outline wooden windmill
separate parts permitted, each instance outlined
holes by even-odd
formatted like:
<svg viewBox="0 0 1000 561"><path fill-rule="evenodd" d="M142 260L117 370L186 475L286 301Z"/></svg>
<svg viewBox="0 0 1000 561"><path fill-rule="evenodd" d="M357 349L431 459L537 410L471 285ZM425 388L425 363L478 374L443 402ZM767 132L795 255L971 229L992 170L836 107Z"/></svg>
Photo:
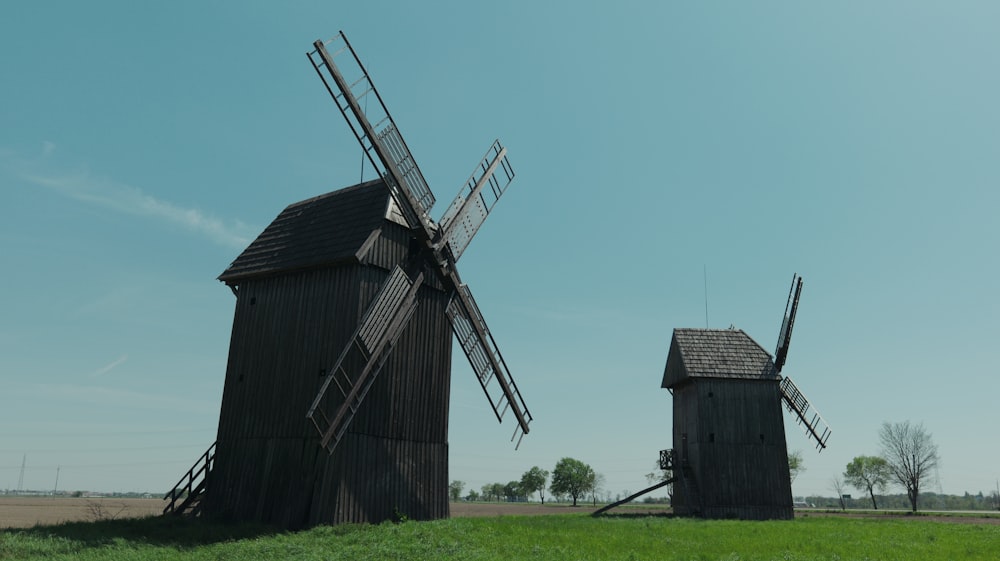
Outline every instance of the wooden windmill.
<svg viewBox="0 0 1000 561"><path fill-rule="evenodd" d="M402 515L416 520L448 517L448 425L452 333L465 353L499 421L509 412L515 417L514 439L519 444L533 419L466 284L460 279L455 264L514 176L504 147L496 140L438 222L428 216L435 199L406 144L352 47L342 32L327 42L316 41L309 58L379 176L374 180L288 206L219 277L238 295L217 441L174 491L169 511L193 509L236 520L255 520L290 528L341 522L376 522Z"/></svg>
<svg viewBox="0 0 1000 561"><path fill-rule="evenodd" d="M744 332L737 329L674 329L662 383L673 394L673 450L661 452L661 466L672 470L674 478L673 506L676 513L699 515L709 518L786 519L794 516L783 419L781 408L782 401L820 449L824 448L832 431L789 378L782 378L780 373L786 359L803 281L797 274L793 279L774 358Z"/></svg>

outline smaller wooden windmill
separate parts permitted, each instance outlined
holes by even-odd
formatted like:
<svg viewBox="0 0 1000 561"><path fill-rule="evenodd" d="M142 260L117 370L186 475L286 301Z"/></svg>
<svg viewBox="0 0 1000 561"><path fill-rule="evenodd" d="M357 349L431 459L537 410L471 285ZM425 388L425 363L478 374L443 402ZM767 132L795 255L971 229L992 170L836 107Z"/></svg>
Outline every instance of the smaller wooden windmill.
<svg viewBox="0 0 1000 561"><path fill-rule="evenodd" d="M512 442L527 434L532 417L467 285L460 278L455 265L514 176L505 148L495 140L437 223L428 215L435 198L358 56L342 32L328 42L316 41L309 58L379 178L289 205L219 277L238 296L216 442L167 497L172 513L197 510L229 519L258 521L289 528L344 522L379 522L401 514L416 520L448 517L448 424L453 334L462 348L499 422L509 412L516 422Z"/></svg>
<svg viewBox="0 0 1000 561"><path fill-rule="evenodd" d="M674 472L673 507L678 514L699 515L707 518L788 519L794 515L781 403L785 405L820 449L824 449L831 432L825 422L791 380L780 375L786 359L802 287L802 278L795 274L785 311L774 358L741 329L674 329L662 383L673 395L673 449L661 454L661 466Z"/></svg>

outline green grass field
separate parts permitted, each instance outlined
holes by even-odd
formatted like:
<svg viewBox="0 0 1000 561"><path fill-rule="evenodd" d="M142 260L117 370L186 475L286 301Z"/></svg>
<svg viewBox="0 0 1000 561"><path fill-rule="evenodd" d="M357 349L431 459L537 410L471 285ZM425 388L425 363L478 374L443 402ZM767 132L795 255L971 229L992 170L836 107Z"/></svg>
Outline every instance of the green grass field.
<svg viewBox="0 0 1000 561"><path fill-rule="evenodd" d="M998 559L1000 555L1000 525L945 522L919 519L888 519L821 516L770 522L713 521L630 515L595 519L581 514L544 516L508 516L485 518L459 518L429 522L321 527L297 533L279 532L260 527L158 518L96 522L0 531L0 559L162 560L187 559L263 561L273 559L333 560L509 560L514 559L569 560L935 560Z"/></svg>

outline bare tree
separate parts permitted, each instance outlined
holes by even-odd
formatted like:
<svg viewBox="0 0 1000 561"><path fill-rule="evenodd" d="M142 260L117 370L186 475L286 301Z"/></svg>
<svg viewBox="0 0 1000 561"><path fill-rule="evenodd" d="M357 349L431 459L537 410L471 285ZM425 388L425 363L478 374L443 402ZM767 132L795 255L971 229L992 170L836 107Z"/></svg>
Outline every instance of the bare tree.
<svg viewBox="0 0 1000 561"><path fill-rule="evenodd" d="M110 507L110 503L106 503L98 499L99 500L87 500L86 507L89 519L94 522L117 519L120 515L128 510L127 506L124 502L119 505L114 506L121 507L113 511Z"/></svg>
<svg viewBox="0 0 1000 561"><path fill-rule="evenodd" d="M831 487L835 492L839 501L842 510L846 510L846 506L844 496L845 482L838 476L836 476L831 479Z"/></svg>
<svg viewBox="0 0 1000 561"><path fill-rule="evenodd" d="M939 459L937 445L933 443L931 435L922 424L913 424L908 421L898 423L883 422L879 435L883 456L888 463L891 472L896 481L906 489L913 513L917 511L919 493L922 483L936 475Z"/></svg>
<svg viewBox="0 0 1000 561"><path fill-rule="evenodd" d="M651 485L669 480L673 477L673 469L662 469L659 462L657 460L653 471L645 475L647 482ZM672 504L674 484L667 484L666 489L668 499ZM629 496L627 489L623 494L625 496Z"/></svg>
<svg viewBox="0 0 1000 561"><path fill-rule="evenodd" d="M603 489L606 480L603 474L597 473L595 472L591 489L590 490L592 497L593 505L596 506L597 499L598 495Z"/></svg>

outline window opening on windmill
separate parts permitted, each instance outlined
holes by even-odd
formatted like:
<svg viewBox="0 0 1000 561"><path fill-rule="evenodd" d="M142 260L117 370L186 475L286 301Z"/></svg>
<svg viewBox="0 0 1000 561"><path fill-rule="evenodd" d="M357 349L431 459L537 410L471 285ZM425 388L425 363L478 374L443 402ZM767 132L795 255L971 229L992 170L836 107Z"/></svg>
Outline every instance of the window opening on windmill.
<svg viewBox="0 0 1000 561"><path fill-rule="evenodd" d="M408 247L408 256L412 258L416 256L421 252L423 248L419 240L415 237L411 236L409 240Z"/></svg>

